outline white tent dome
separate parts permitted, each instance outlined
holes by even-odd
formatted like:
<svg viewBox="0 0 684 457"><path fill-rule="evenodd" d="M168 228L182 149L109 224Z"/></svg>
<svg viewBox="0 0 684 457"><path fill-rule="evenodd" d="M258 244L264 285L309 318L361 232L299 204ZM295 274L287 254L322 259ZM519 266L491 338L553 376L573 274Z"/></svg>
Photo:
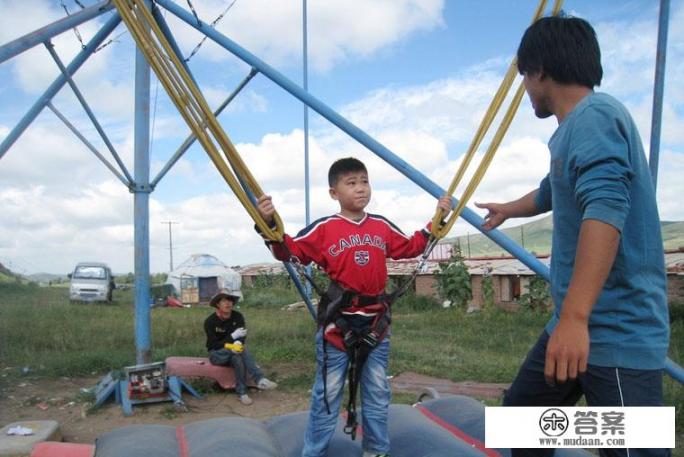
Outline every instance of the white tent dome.
<svg viewBox="0 0 684 457"><path fill-rule="evenodd" d="M207 302L220 289L226 289L236 292L236 296L241 296L241 276L217 258L208 254L194 254L169 273L166 283L172 285L183 302Z"/></svg>

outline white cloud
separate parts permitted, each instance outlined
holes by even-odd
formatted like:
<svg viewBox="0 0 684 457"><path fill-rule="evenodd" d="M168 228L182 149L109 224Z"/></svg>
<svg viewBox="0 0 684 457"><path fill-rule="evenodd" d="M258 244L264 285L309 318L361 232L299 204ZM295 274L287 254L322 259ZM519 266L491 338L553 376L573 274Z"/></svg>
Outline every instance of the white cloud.
<svg viewBox="0 0 684 457"><path fill-rule="evenodd" d="M368 57L380 49L397 42L416 32L427 31L444 26L442 15L444 4L443 0L377 0L361 2L351 2L340 0L330 0L323 2L311 2L308 6L308 23L309 61L314 69L329 70L334 65L354 57ZM266 0L251 0L247 2L237 2L217 26L218 30L264 60L279 65L301 60L302 50L302 19L301 4L296 2L274 2ZM225 1L208 0L203 2L195 2L198 15L206 22L212 22L225 8ZM189 53L201 39L199 33L186 27L174 27L176 37L185 53ZM206 41L198 56L213 60L225 60L227 53L210 41ZM167 18L170 24L178 24L175 18Z"/></svg>
<svg viewBox="0 0 684 457"><path fill-rule="evenodd" d="M684 174L684 153L670 150L664 150L660 156L660 162L658 179L657 196L660 218L663 220L684 220L684 213L681 203L682 195L684 195L684 180L681 179Z"/></svg>
<svg viewBox="0 0 684 457"><path fill-rule="evenodd" d="M268 100L262 95L250 89L244 89L237 97L233 99L229 105L225 108L225 112L233 113L237 113L249 111L256 112L266 112L268 108ZM213 111L226 100L228 96L232 93L234 89L229 89L224 86L219 87L213 86L206 86L202 88L203 94Z"/></svg>

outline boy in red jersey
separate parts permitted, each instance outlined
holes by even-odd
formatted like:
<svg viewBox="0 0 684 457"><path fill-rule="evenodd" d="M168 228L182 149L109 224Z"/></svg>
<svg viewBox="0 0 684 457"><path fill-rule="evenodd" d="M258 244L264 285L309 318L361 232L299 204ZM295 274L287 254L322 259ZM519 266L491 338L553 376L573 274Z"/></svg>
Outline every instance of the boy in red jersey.
<svg viewBox="0 0 684 457"><path fill-rule="evenodd" d="M319 330L316 335L317 353L317 371L312 393L311 408L301 457L324 457L335 428L348 365L354 369L356 357L350 352L364 353L358 365L363 412L363 441L364 457L389 456L388 413L391 393L386 374L389 351L389 338L384 338L389 328L389 304L385 289L387 278L386 259L413 258L423 253L429 237L429 226L408 237L384 217L364 212L372 196L366 166L356 158L344 158L333 163L328 174L330 196L340 204L340 213L317 220L304 229L294 238L286 234L283 243L268 243L275 257L283 261L289 261L294 257L303 264L317 263L331 278L331 287L321 301L318 312ZM264 195L259 200L257 206L261 216L271 224L275 210L270 196ZM451 209L451 197L445 196L439 199L438 207L448 213ZM355 417L348 424L354 437Z"/></svg>

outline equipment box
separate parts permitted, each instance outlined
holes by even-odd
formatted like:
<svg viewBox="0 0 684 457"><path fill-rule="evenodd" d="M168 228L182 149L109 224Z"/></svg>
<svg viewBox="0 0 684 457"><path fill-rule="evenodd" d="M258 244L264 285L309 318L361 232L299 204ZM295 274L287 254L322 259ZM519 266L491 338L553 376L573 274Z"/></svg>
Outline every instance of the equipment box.
<svg viewBox="0 0 684 457"><path fill-rule="evenodd" d="M133 404L159 402L172 400L169 394L167 376L164 362L153 363L126 367L124 369L128 386L127 391L129 400Z"/></svg>

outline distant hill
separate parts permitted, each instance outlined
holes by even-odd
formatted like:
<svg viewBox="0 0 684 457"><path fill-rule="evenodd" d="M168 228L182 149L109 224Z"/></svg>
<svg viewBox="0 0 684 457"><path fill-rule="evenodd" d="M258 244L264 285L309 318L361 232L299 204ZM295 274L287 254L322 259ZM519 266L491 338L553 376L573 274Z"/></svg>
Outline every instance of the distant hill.
<svg viewBox="0 0 684 457"><path fill-rule="evenodd" d="M514 227L503 229L502 232L528 250L539 255L551 253L551 236L553 227L551 214L547 217ZM445 239L447 242L460 244L463 255L467 257L496 256L507 253L501 248L488 238L478 232L473 227L473 234ZM684 221L661 221L661 228L665 250L677 249L684 246Z"/></svg>
<svg viewBox="0 0 684 457"><path fill-rule="evenodd" d="M46 273L34 273L36 274L31 274L27 276L28 279L34 282L41 284L47 284L51 282L63 282L68 280L68 277L66 275L62 275Z"/></svg>
<svg viewBox="0 0 684 457"><path fill-rule="evenodd" d="M18 274L13 272L1 263L0 264L0 283L7 282L26 282L25 278Z"/></svg>

